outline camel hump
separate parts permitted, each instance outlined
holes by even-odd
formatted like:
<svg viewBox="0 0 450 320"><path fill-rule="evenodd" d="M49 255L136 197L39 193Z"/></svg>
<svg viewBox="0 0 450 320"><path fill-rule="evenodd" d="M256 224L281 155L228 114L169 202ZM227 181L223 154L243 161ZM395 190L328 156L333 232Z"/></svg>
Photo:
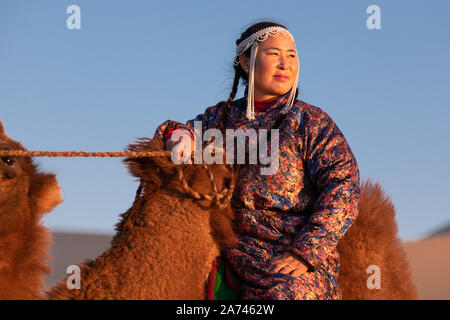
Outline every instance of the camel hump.
<svg viewBox="0 0 450 320"><path fill-rule="evenodd" d="M395 217L395 208L390 196L384 191L379 182L374 182L368 178L361 185L361 199L359 213L357 218L338 244L338 249L341 260L341 268L339 274L339 280L343 293L343 299L416 299L416 290L412 280L409 262L398 234L398 229ZM369 272L375 266L381 275L380 290L369 290L367 283L370 276Z"/></svg>

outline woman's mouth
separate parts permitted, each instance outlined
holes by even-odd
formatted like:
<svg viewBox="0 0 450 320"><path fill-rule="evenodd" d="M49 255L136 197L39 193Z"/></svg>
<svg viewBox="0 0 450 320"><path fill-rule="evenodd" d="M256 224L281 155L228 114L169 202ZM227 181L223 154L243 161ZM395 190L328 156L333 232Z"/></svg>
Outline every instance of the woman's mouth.
<svg viewBox="0 0 450 320"><path fill-rule="evenodd" d="M284 75L276 75L273 77L281 81L285 81L289 80L289 77L288 77Z"/></svg>

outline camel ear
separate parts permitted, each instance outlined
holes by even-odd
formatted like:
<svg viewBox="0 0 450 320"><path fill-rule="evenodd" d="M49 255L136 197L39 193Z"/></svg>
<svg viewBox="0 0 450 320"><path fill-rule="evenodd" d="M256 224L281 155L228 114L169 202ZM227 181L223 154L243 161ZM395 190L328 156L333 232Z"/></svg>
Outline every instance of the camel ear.
<svg viewBox="0 0 450 320"><path fill-rule="evenodd" d="M57 205L62 202L61 195L61 190L57 182L56 178L54 174L36 174L32 179L29 193L31 197L31 200L36 210L37 214L41 215L50 211Z"/></svg>
<svg viewBox="0 0 450 320"><path fill-rule="evenodd" d="M3 124L1 120L0 121L0 135L5 135L5 132Z"/></svg>

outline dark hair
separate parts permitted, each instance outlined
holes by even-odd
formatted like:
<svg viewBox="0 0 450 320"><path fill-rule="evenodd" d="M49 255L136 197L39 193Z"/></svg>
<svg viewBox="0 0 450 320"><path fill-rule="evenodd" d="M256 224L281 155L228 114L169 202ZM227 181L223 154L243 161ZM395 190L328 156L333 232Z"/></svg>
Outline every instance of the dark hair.
<svg viewBox="0 0 450 320"><path fill-rule="evenodd" d="M221 126L225 130L225 125L228 118L229 112L231 108L231 104L233 103L235 96L237 92L240 80L242 78L245 85L248 86L248 76L246 72L242 68L239 63L236 67L233 63L233 66L235 71L232 89L227 101L226 110L223 115ZM239 39L235 42L237 46L244 40L252 34L261 30L268 27L278 26L287 29L284 25L273 22L267 21L256 23L247 28L241 35ZM250 57L251 49L252 48L248 48L244 53L246 57ZM298 90L297 90L295 99L298 95Z"/></svg>

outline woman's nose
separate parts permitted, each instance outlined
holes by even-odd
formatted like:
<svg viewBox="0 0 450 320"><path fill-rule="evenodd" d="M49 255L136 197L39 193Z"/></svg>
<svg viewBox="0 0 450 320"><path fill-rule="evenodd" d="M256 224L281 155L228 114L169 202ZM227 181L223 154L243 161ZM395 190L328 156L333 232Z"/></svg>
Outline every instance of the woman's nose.
<svg viewBox="0 0 450 320"><path fill-rule="evenodd" d="M278 65L280 69L284 69L283 70L288 68L287 59L281 56L279 61L279 65Z"/></svg>

